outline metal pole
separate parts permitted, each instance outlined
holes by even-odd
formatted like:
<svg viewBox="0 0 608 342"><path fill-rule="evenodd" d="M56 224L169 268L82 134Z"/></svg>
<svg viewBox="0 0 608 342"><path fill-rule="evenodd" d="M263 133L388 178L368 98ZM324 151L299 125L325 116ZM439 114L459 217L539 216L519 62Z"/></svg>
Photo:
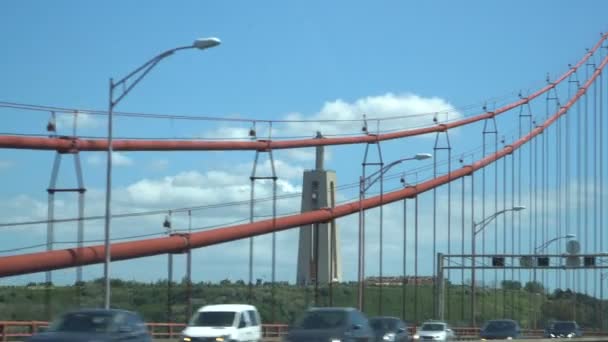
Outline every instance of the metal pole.
<svg viewBox="0 0 608 342"><path fill-rule="evenodd" d="M406 302L407 296L406 298L407 292L406 282L407 276L407 199L403 199L403 256L402 265L403 269L402 288L402 319L406 320Z"/></svg>
<svg viewBox="0 0 608 342"><path fill-rule="evenodd" d="M472 172L471 177L471 220L472 224L471 235L471 252L472 256L471 281L471 301L470 305L471 309L471 326L476 328L475 305L475 281L476 283L475 274L476 263L475 256L476 251L475 248L475 217L474 212L475 204L474 200L475 196L474 189L474 175Z"/></svg>
<svg viewBox="0 0 608 342"><path fill-rule="evenodd" d="M364 176L360 176L360 180L359 199L359 209L358 242L358 283L357 302L357 306L360 311L364 310L363 309L363 290L364 292L363 281L364 276L363 273L363 247L364 235L363 208L364 186Z"/></svg>
<svg viewBox="0 0 608 342"><path fill-rule="evenodd" d="M173 271L173 254L169 252L168 257L168 273L167 296L167 320L170 324L173 320L172 313L172 293Z"/></svg>
<svg viewBox="0 0 608 342"><path fill-rule="evenodd" d="M466 186L465 177L461 177L461 186L462 190L461 199L461 248L460 252L464 255L465 251L465 188ZM465 272L464 267L461 271L461 282L462 284L461 299L460 303L461 307L461 319L464 323L465 317L465 293L464 289L465 281ZM465 260L463 256L460 261L464 266Z"/></svg>
<svg viewBox="0 0 608 342"><path fill-rule="evenodd" d="M475 234L475 224L473 220L471 235L471 247L472 255L471 259L472 263L471 273L472 271L471 280L472 278L471 285L471 303L472 327L476 327L475 306L475 302L476 298L475 293L475 284L476 280L475 275L476 261L475 256L476 252L475 243L476 239Z"/></svg>
<svg viewBox="0 0 608 342"><path fill-rule="evenodd" d="M379 207L379 240L380 245L379 252L379 289L379 301L378 308L380 317L383 313L383 212L384 204ZM380 201L383 202L384 182L384 172L383 168L384 164L382 160L382 156L379 143L377 143L378 151L380 158L380 167L381 171L380 178Z"/></svg>
<svg viewBox="0 0 608 342"><path fill-rule="evenodd" d="M415 258L414 265L414 282L415 280L414 289L414 312L415 322L418 322L418 295L417 297L418 289L418 233L419 229L418 224L418 194L415 198L414 230L415 234L414 241ZM417 179L417 174L416 177Z"/></svg>
<svg viewBox="0 0 608 342"><path fill-rule="evenodd" d="M113 79L110 77L109 86L109 99L108 122L107 151L106 185L105 208L104 243L105 258L104 267L105 292L104 309L110 309L111 288L110 281L110 270L111 252L110 239L111 217L111 196L112 174L112 129L113 109L114 105L113 98L113 92L114 88Z"/></svg>
<svg viewBox="0 0 608 342"><path fill-rule="evenodd" d="M172 307L172 300L173 266L173 254L168 252L168 271L167 294L167 322L171 323L173 322ZM172 231L172 223L171 216L172 214L170 210L168 216L168 224L170 225L166 226L167 230L167 235L171 237Z"/></svg>
<svg viewBox="0 0 608 342"><path fill-rule="evenodd" d="M192 258L192 250L189 248L187 252L187 295L188 299L187 300L187 305L186 322L192 315ZM191 210L188 210L188 217L189 221L188 226L188 232L190 237L192 227L192 223Z"/></svg>
<svg viewBox="0 0 608 342"><path fill-rule="evenodd" d="M315 306L319 306L319 241L319 223L314 223L314 271L315 276L314 289L314 300Z"/></svg>
<svg viewBox="0 0 608 342"><path fill-rule="evenodd" d="M437 308L438 315L440 320L445 320L445 315L444 311L445 307L444 279L443 260L443 254L438 252L437 257L437 289L438 293Z"/></svg>

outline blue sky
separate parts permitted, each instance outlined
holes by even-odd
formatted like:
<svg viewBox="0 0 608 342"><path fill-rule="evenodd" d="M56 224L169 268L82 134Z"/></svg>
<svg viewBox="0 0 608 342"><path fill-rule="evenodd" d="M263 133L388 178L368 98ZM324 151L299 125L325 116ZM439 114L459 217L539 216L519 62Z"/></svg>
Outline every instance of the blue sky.
<svg viewBox="0 0 608 342"><path fill-rule="evenodd" d="M608 3L586 1L464 1L363 1L249 2L225 1L141 2L3 1L0 5L0 39L4 44L0 57L0 101L103 110L108 106L108 77L120 78L162 50L191 43L196 37L220 37L222 45L206 51L183 51L165 60L116 107L119 111L275 120L289 118L326 118L342 113L358 120L366 109L371 117L398 115L403 108L413 115L417 108L451 109L457 116L480 112L483 102L493 107L543 85L547 73L554 77L566 71L568 63L576 63L607 27L604 14ZM248 199L248 178L254 153L177 152L173 153L128 153L115 169L116 212L173 208ZM5 181L0 195L6 222L46 218L46 193L53 153L5 150L0 151L0 174ZM249 124L174 120L116 119L116 135L124 137L210 137L249 130ZM217 269L202 271L197 279L245 278L244 257L225 258L226 265L212 257L225 250L236 251L243 246L240 242L196 252L201 265L220 263ZM301 171L314 166L311 152L276 152L281 193L298 193ZM87 215L100 214L104 179L103 154L82 153L87 195ZM328 167L337 170L340 184L357 182L364 148L360 146L330 148ZM0 109L4 123L2 132L42 134L50 114ZM116 264L117 275L148 280L163 278L164 272L150 272L165 260L163 256ZM383 144L385 161L419 152L432 152L433 138L425 137ZM44 225L7 230L0 246L6 248L23 247L26 235L33 244L44 242ZM117 222L115 226L121 236L161 231L162 215L148 218ZM481 125L450 135L455 155L480 147ZM247 205L224 214L196 213L195 228L248 218ZM347 218L341 223L345 244L345 279L354 278L353 236L356 218ZM278 277L290 280L295 275L293 248L285 247ZM104 117L89 117L79 131L84 135L105 135ZM313 136L315 129L301 125L289 126L275 125L279 134ZM58 216L73 217L76 199L67 196L59 198ZM517 120L512 117L499 121L500 134L511 138ZM268 276L268 255L261 253L257 276ZM87 225L87 238L100 237L101 221ZM400 223L398 205L389 209L388 225ZM279 206L279 212L291 212L299 207L297 198ZM101 277L101 267L87 267L86 277ZM61 172L60 183L68 186L73 179L72 173ZM68 240L74 226L64 225L58 234ZM293 242L295 231L280 234L286 246ZM355 188L341 194L343 201L356 196ZM70 281L72 272L59 271L59 278ZM269 193L268 185L260 186L260 198ZM259 207L259 215L269 215L268 205ZM71 159L67 157L62 170L71 170ZM13 280L43 279L41 274ZM355 128L347 127L340 133L355 133ZM429 274L432 265L424 264L423 271ZM397 265L388 270L396 273L401 267ZM70 125L60 127L65 134ZM474 110L461 109L474 104ZM388 188L399 187L395 181Z"/></svg>

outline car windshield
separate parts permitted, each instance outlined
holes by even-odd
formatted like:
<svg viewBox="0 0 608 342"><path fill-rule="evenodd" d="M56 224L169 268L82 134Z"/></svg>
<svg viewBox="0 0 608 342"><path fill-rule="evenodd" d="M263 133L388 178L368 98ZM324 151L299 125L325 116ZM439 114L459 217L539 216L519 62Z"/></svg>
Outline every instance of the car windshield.
<svg viewBox="0 0 608 342"><path fill-rule="evenodd" d="M425 325L424 323L421 329L423 331L443 331L444 329L444 324L432 323L426 323Z"/></svg>
<svg viewBox="0 0 608 342"><path fill-rule="evenodd" d="M74 313L69 313L64 315L50 326L49 331L66 332L75 332L98 333L109 331L113 321L113 314L110 312L78 312Z"/></svg>
<svg viewBox="0 0 608 342"><path fill-rule="evenodd" d="M369 320L371 327L375 330L396 330L397 326L397 320L393 319L391 319L373 318Z"/></svg>
<svg viewBox="0 0 608 342"><path fill-rule="evenodd" d="M575 324L571 322L558 322L553 325L553 329L560 330L574 330L575 328Z"/></svg>
<svg viewBox="0 0 608 342"><path fill-rule="evenodd" d="M211 311L206 312L197 312L192 318L189 324L190 326L203 327L226 327L233 326L234 321L235 317L235 312Z"/></svg>
<svg viewBox="0 0 608 342"><path fill-rule="evenodd" d="M483 330L490 332L506 331L513 330L515 329L515 325L513 322L507 321L490 321Z"/></svg>
<svg viewBox="0 0 608 342"><path fill-rule="evenodd" d="M342 311L308 311L296 325L297 328L302 329L331 329L341 327L345 325L346 319L346 312Z"/></svg>

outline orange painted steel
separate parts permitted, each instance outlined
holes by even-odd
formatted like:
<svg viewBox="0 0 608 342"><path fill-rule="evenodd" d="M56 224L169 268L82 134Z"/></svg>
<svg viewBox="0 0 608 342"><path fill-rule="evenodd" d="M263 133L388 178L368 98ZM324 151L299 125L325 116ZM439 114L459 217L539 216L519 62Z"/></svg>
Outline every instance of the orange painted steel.
<svg viewBox="0 0 608 342"><path fill-rule="evenodd" d="M367 209L413 197L472 173L508 155L540 134L566 112L587 90L608 62L607 55L597 69L573 97L552 116L523 137L493 154L450 173L419 184L364 200L345 204L332 208L324 208L310 212L210 230L189 234L177 234L167 237L111 244L112 261L130 259L161 254L181 252L191 248L197 248L280 231L313 223L326 222L355 213L362 209ZM0 276L18 275L104 262L104 245L85 247L0 257Z"/></svg>
<svg viewBox="0 0 608 342"><path fill-rule="evenodd" d="M275 141L271 140L243 141L194 141L172 140L114 140L111 145L114 151L206 151L250 150L265 151L270 150L335 145L370 143L445 131L457 127L466 125L499 115L525 104L550 90L573 74L581 66L601 47L603 42L608 38L608 34L604 34L595 46L585 54L582 59L554 82L549 84L527 97L500 108L492 112L488 112L471 117L439 125L376 135L366 135L354 137L338 137L319 139L300 139ZM62 137L48 138L4 135L0 137L0 148L69 151L107 151L107 143L106 139L74 139L70 137Z"/></svg>

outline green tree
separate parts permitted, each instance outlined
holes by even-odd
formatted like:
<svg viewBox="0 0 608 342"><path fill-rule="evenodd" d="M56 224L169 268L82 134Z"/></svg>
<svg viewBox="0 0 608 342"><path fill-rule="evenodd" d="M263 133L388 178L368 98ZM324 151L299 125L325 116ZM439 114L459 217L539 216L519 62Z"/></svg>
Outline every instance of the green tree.
<svg viewBox="0 0 608 342"><path fill-rule="evenodd" d="M501 283L501 287L506 290L521 290L522 287L521 282L517 281L503 280Z"/></svg>
<svg viewBox="0 0 608 342"><path fill-rule="evenodd" d="M542 284L541 283L532 281L533 282L528 282L526 283L524 288L525 290L526 291L530 293L542 293L544 292L544 288Z"/></svg>

